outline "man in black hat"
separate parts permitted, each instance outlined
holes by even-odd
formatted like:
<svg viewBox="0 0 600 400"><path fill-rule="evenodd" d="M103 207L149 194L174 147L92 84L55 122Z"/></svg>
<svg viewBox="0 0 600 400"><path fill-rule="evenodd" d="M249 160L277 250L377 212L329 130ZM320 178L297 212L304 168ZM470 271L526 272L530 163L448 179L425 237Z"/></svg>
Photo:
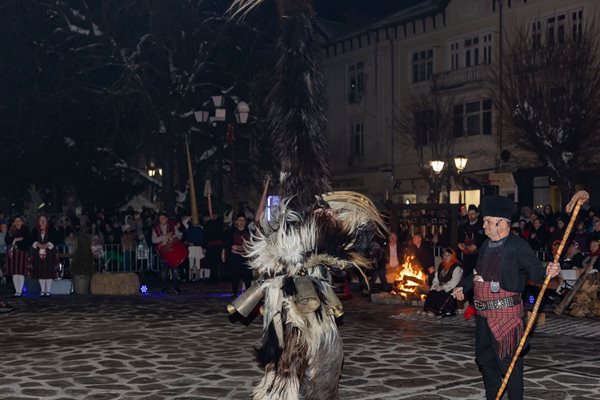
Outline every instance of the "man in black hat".
<svg viewBox="0 0 600 400"><path fill-rule="evenodd" d="M477 262L479 254L479 249L485 240L485 237L482 222L479 217L479 208L472 203L468 208L467 218L468 218L467 222L458 227L458 247L461 251L463 272L465 276L472 274ZM465 293L467 298L471 305L473 304L473 292L471 291Z"/></svg>
<svg viewBox="0 0 600 400"><path fill-rule="evenodd" d="M509 365L524 331L524 315L521 297L528 279L541 283L547 274L553 277L560 273L559 263L550 263L544 268L527 242L518 236L510 235L510 222L513 210L513 203L511 199L499 196L488 196L483 198L481 206L483 218L483 227L488 238L481 247L476 268L472 275L464 277L462 287L455 288L453 295L459 300L464 300L464 293L472 288L474 292L474 305L477 310L476 323L476 361L482 373L487 399L495 399ZM507 386L509 400L523 399L523 361L521 357L517 362Z"/></svg>

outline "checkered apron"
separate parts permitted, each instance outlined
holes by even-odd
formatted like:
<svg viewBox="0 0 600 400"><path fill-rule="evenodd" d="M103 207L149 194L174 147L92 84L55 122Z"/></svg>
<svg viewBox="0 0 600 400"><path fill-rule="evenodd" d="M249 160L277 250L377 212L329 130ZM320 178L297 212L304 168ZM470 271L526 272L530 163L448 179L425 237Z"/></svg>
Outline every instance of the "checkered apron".
<svg viewBox="0 0 600 400"><path fill-rule="evenodd" d="M477 310L477 314L486 319L489 327L497 343L499 357L502 359L513 354L515 350L516 344L523 334L523 304L520 303L511 307L491 310ZM494 293L490 291L491 282L482 282L474 281L474 298L478 301L483 301L498 300L518 294L518 293L507 291L500 288L500 292Z"/></svg>

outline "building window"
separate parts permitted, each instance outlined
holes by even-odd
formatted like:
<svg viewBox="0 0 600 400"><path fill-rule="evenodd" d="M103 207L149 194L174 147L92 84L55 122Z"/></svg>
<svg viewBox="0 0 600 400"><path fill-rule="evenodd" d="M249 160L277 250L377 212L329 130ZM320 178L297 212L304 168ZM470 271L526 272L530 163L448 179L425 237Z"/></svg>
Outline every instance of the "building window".
<svg viewBox="0 0 600 400"><path fill-rule="evenodd" d="M541 21L537 20L539 21L534 21L532 24L532 36L533 46L536 47L540 47L542 42L541 39L542 32L541 25Z"/></svg>
<svg viewBox="0 0 600 400"><path fill-rule="evenodd" d="M580 36L582 33L583 10L577 10L571 12L572 16L572 28L573 36Z"/></svg>
<svg viewBox="0 0 600 400"><path fill-rule="evenodd" d="M464 136L464 104L457 104L459 105L454 105L453 110L453 132L456 137Z"/></svg>
<svg viewBox="0 0 600 400"><path fill-rule="evenodd" d="M555 17L552 17L547 19L546 43L550 46L553 46L555 41L556 35L555 28L556 30L555 23Z"/></svg>
<svg viewBox="0 0 600 400"><path fill-rule="evenodd" d="M355 157L359 157L364 155L364 123L355 123L351 125L351 156Z"/></svg>
<svg viewBox="0 0 600 400"><path fill-rule="evenodd" d="M490 33L483 35L483 64L491 64L492 62L492 35L493 34Z"/></svg>
<svg viewBox="0 0 600 400"><path fill-rule="evenodd" d="M482 102L482 135L492 135L492 99L487 99Z"/></svg>
<svg viewBox="0 0 600 400"><path fill-rule="evenodd" d="M348 85L348 97L349 103L356 103L361 101L364 96L364 62L358 62L347 67Z"/></svg>
<svg viewBox="0 0 600 400"><path fill-rule="evenodd" d="M429 144L431 139L430 131L431 129L430 125L433 118L433 110L426 110L424 111L419 111L414 113L415 130L415 134L416 144L418 147L425 146Z"/></svg>
<svg viewBox="0 0 600 400"><path fill-rule="evenodd" d="M469 67L473 65L479 65L479 38L480 37L477 36L464 40L465 67Z"/></svg>
<svg viewBox="0 0 600 400"><path fill-rule="evenodd" d="M468 37L460 41L456 42L450 43L450 70L475 66L481 64L491 64L492 60L492 33L483 33L485 34L473 35Z"/></svg>
<svg viewBox="0 0 600 400"><path fill-rule="evenodd" d="M459 137L463 136L486 135L492 135L492 102L489 98L484 100L464 103L454 105L453 110L453 131L455 136Z"/></svg>
<svg viewBox="0 0 600 400"><path fill-rule="evenodd" d="M460 51L459 43L457 42L451 44L451 51L450 55L451 65L451 70L455 70L460 68L459 65L460 65L459 61Z"/></svg>
<svg viewBox="0 0 600 400"><path fill-rule="evenodd" d="M412 82L414 83L429 80L433 77L433 49L426 49L412 54L411 67L412 65Z"/></svg>
<svg viewBox="0 0 600 400"><path fill-rule="evenodd" d="M531 32L533 45L536 46L546 45L551 46L564 43L567 37L567 32L570 29L574 37L580 35L582 31L583 9L576 9L568 11L554 14L532 21L532 30Z"/></svg>

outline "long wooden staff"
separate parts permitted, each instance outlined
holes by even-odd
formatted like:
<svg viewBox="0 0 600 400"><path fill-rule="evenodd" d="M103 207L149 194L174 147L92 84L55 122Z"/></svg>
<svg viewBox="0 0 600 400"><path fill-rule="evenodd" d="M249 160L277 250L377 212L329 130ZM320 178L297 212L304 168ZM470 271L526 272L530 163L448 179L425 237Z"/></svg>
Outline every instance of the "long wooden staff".
<svg viewBox="0 0 600 400"><path fill-rule="evenodd" d="M523 348L529 334L537 317L538 311L546 289L551 279L551 275L547 275L541 288L525 330L518 347L513 357L502 384L496 396L496 400L500 400L503 394L518 358ZM573 197L566 207L567 212L572 212L569 223L566 229L559 247L554 256L554 261L555 263L559 262L561 254L569 237L582 204L589 199L589 194L584 191L578 191Z"/></svg>
<svg viewBox="0 0 600 400"><path fill-rule="evenodd" d="M187 164L189 179L190 200L191 214L192 224L197 225L199 224L199 215L197 205L197 200L195 186L192 164L188 138L185 134L185 145L187 160Z"/></svg>
<svg viewBox="0 0 600 400"><path fill-rule="evenodd" d="M212 200L211 198L212 194L212 190L211 181L208 179L206 179L204 189L204 195L207 199L209 212L209 218L213 218L213 213Z"/></svg>
<svg viewBox="0 0 600 400"><path fill-rule="evenodd" d="M264 182L264 186L260 201L255 217L255 224L260 225L260 221L261 221L265 211L266 207L266 200L268 192L271 176L267 175Z"/></svg>

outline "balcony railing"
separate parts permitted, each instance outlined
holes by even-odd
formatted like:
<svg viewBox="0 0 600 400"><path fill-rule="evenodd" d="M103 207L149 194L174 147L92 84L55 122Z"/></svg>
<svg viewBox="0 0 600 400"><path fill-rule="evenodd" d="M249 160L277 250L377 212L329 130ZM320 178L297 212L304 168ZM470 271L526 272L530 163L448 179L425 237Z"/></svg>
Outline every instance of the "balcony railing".
<svg viewBox="0 0 600 400"><path fill-rule="evenodd" d="M435 82L435 86L438 90L442 90L456 88L469 84L487 81L490 79L490 75L491 69L489 65L483 64L485 65L478 65L470 67L438 73L434 75L433 80Z"/></svg>
<svg viewBox="0 0 600 400"><path fill-rule="evenodd" d="M472 136L465 136L457 137L455 143L456 145L460 146L462 152L469 154L495 154L497 151L497 137L490 135L476 135Z"/></svg>

